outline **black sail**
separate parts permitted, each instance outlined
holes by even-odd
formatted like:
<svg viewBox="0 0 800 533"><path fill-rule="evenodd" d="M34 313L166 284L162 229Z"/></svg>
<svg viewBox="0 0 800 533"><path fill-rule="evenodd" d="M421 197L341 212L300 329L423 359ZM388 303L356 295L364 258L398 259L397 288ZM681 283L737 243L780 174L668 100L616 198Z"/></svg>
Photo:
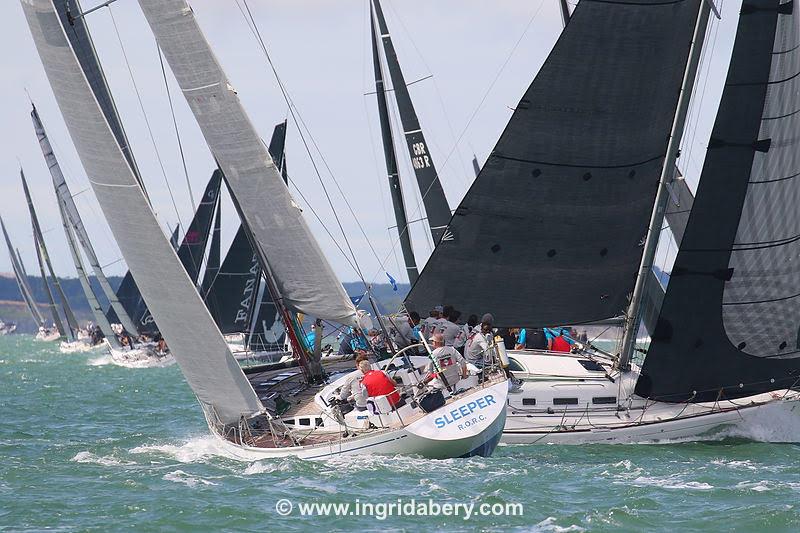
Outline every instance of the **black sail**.
<svg viewBox="0 0 800 533"><path fill-rule="evenodd" d="M588 0L580 1L550 55L517 106L503 134L449 224L454 239L440 242L406 300L406 307L423 312L436 305L451 304L465 314L492 312L499 326L570 324L594 322L623 314L632 291L663 162L699 8L699 1L622 0L613 2Z"/></svg>
<svg viewBox="0 0 800 533"><path fill-rule="evenodd" d="M436 169L406 84L379 0L373 0L377 20L385 56L393 86L394 93L412 164L416 176L434 243L438 243L445 235L451 216L451 212ZM448 234L447 239L453 237Z"/></svg>
<svg viewBox="0 0 800 533"><path fill-rule="evenodd" d="M694 202L636 391L639 395L665 401L713 401L717 398L736 398L795 385L800 377L800 267L796 259L800 236L800 212L796 209L800 194L800 80L800 21L791 1L782 4L775 0L744 0L729 71Z"/></svg>
<svg viewBox="0 0 800 533"><path fill-rule="evenodd" d="M214 227L212 233L211 243L209 247L205 271L203 275L203 280L201 284L200 294L204 296L207 294L220 268L221 252L221 201L218 200L214 222Z"/></svg>

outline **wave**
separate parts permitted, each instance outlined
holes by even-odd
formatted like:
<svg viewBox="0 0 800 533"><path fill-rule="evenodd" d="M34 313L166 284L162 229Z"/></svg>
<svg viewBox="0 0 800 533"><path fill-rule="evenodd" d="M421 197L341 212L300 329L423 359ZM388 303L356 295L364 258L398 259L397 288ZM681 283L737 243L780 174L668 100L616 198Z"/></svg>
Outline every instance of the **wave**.
<svg viewBox="0 0 800 533"><path fill-rule="evenodd" d="M175 470L164 475L162 478L167 481L184 484L192 488L199 486L214 486L218 484L200 477L190 474L181 470Z"/></svg>
<svg viewBox="0 0 800 533"><path fill-rule="evenodd" d="M112 456L98 456L88 451L81 451L74 456L71 461L79 463L97 464L103 466L120 466L133 465L137 463L127 461L123 461Z"/></svg>

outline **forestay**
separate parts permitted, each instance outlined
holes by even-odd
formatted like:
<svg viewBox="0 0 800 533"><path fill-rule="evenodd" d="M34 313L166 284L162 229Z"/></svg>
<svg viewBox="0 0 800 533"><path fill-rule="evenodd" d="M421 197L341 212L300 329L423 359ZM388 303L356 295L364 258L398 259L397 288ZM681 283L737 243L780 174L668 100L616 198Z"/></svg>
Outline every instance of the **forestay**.
<svg viewBox="0 0 800 533"><path fill-rule="evenodd" d="M664 302L636 390L639 395L666 401L710 401L746 396L796 385L800 376L800 265L796 259L800 233L800 211L796 208L800 193L800 113L800 19L791 2L780 3L776 0L744 0L730 67L691 213L669 282Z"/></svg>
<svg viewBox="0 0 800 533"><path fill-rule="evenodd" d="M621 0L612 2L584 0L579 3L554 48L518 105L492 153L449 223L453 239L440 242L407 299L407 308L423 312L436 305L449 304L467 314L493 312L497 326L572 324L598 321L623 314L633 287L664 158L699 7L699 1Z"/></svg>
<svg viewBox="0 0 800 533"><path fill-rule="evenodd" d="M222 170L262 256L269 269L284 305L291 310L315 317L355 325L355 310L302 216L302 209L292 198L264 144L248 118L238 98L203 35L188 4L183 0L140 0L140 5L205 137L206 141Z"/></svg>
<svg viewBox="0 0 800 533"><path fill-rule="evenodd" d="M171 245L165 237L82 72L57 17L51 0L22 0L24 11L38 50L65 121L98 200L125 259L187 381L205 409L212 411L221 422L234 425L242 416L262 411L262 406L215 325Z"/></svg>

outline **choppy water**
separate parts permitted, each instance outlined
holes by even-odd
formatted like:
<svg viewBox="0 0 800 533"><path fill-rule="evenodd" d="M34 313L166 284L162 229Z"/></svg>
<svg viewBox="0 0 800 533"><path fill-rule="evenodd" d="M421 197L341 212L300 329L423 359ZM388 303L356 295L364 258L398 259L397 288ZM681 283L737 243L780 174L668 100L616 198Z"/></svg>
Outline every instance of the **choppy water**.
<svg viewBox="0 0 800 533"><path fill-rule="evenodd" d="M220 454L177 367L131 370L104 364L95 354L60 355L55 347L33 342L29 337L0 337L0 530L118 530L125 528L174 530L331 531L343 530L572 531L800 530L800 446L727 439L721 442L647 445L558 447L554 446L501 447L491 459L424 461L407 457L344 458L318 463L291 459L246 463ZM297 517L298 503L396 502L399 497L403 502L474 503L523 503L524 516L436 517ZM284 518L276 512L276 502L283 497L295 502L294 514Z"/></svg>

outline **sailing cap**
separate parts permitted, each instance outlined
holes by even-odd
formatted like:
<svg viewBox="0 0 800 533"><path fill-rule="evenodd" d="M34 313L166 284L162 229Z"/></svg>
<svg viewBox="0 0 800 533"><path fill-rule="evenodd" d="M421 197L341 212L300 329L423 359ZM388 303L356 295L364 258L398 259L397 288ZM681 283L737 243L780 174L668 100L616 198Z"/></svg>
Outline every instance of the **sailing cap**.
<svg viewBox="0 0 800 533"><path fill-rule="evenodd" d="M493 315L489 313L485 313L487 314L484 314L481 320L481 323L489 324L493 324Z"/></svg>
<svg viewBox="0 0 800 533"><path fill-rule="evenodd" d="M439 312L439 313L443 312L443 306L439 305L438 305L433 308L433 311Z"/></svg>

